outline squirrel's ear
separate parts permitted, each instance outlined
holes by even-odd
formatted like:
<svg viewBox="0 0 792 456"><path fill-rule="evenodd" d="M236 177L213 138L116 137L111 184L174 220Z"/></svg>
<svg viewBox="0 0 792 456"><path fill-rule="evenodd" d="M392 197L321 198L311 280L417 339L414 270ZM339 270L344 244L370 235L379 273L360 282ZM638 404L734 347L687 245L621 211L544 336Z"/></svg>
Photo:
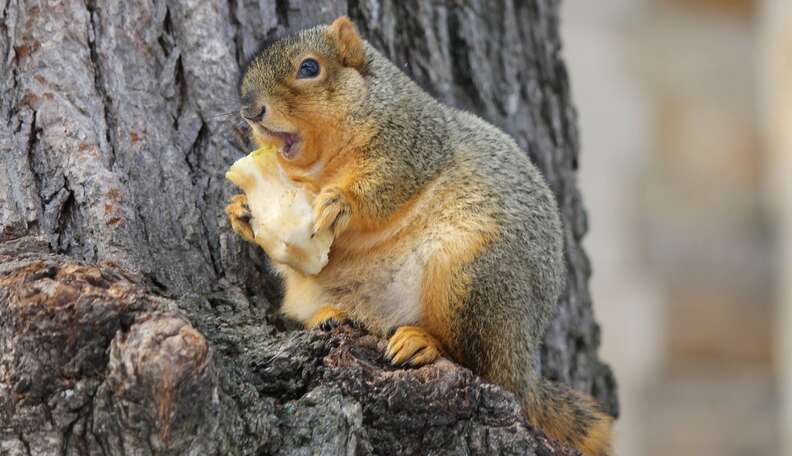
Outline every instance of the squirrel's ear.
<svg viewBox="0 0 792 456"><path fill-rule="evenodd" d="M341 16L332 23L327 30L327 34L337 45L343 65L361 69L365 61L365 50L362 38L359 35L355 26L347 16Z"/></svg>

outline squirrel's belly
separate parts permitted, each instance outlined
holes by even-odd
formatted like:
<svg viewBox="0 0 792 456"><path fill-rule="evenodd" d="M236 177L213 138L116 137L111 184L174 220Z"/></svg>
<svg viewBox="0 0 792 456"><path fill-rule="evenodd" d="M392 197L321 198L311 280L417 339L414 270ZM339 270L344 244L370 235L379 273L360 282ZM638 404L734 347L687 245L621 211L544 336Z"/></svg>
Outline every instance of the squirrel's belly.
<svg viewBox="0 0 792 456"><path fill-rule="evenodd" d="M397 248L380 251L379 255L373 254L340 264L332 265L332 273L323 277L323 285L333 296L332 301L340 303L353 319L360 321L372 331L386 334L389 330L402 325L419 323L421 316L422 281L426 264L431 252L426 243L421 247L402 244Z"/></svg>
<svg viewBox="0 0 792 456"><path fill-rule="evenodd" d="M374 231L350 233L344 240L344 252L336 262L331 259L327 275L323 274L325 285L346 292L346 297L335 296L332 300L341 303L351 317L363 323L372 331L386 334L390 330L399 326L419 323L422 315L421 300L424 271L437 246L434 241L436 228L429 219L435 211L432 205L440 203L434 196L436 184L432 183L396 220Z"/></svg>
<svg viewBox="0 0 792 456"><path fill-rule="evenodd" d="M421 312L420 300L421 296L421 286L425 261L415 252L402 259L402 264L395 269L389 280L385 276L381 284L373 284L377 288L381 288L381 292L377 295L376 290L371 303L371 310L377 313L386 330L408 324L414 324L420 320Z"/></svg>

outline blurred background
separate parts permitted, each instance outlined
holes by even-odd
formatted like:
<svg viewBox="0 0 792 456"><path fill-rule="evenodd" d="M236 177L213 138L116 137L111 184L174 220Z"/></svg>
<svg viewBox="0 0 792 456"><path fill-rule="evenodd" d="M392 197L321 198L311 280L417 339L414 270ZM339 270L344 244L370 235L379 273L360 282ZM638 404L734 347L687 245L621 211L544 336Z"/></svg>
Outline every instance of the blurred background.
<svg viewBox="0 0 792 456"><path fill-rule="evenodd" d="M561 23L564 48L579 116L582 149L580 183L590 218L590 232L585 243L593 262L592 288L597 316L603 327L602 357L614 366L624 413L617 425L619 455L792 455L792 285L792 37L792 0L564 0Z"/></svg>

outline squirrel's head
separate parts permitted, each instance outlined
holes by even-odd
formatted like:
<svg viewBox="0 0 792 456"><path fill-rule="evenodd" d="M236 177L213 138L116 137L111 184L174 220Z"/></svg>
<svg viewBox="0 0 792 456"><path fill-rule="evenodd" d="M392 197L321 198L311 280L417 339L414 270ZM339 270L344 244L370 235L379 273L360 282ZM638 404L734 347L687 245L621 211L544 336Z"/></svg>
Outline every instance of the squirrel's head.
<svg viewBox="0 0 792 456"><path fill-rule="evenodd" d="M280 148L280 161L289 167L306 168L323 158L323 163L350 143L351 135L344 127L349 125L353 111L360 106L366 91L364 76L366 69L366 53L364 43L351 21L346 17L340 17L328 26L321 26L306 30L294 36L277 41L257 54L245 70L240 85L241 115L250 124L255 142L272 144Z"/></svg>

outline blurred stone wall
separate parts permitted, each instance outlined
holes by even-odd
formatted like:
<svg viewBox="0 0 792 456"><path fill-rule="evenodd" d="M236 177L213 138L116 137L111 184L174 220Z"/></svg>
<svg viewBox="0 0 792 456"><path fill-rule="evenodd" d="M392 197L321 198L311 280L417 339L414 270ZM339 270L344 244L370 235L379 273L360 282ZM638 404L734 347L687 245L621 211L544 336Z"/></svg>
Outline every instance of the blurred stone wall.
<svg viewBox="0 0 792 456"><path fill-rule="evenodd" d="M779 366L774 355L778 338L776 297L779 248L777 223L779 206L768 203L768 169L772 166L760 122L758 94L761 86L758 56L762 23L759 19L760 2L745 0L566 0L562 20L565 49L581 125L581 186L590 214L591 233L586 242L594 263L593 289L595 309L604 326L603 357L613 363L620 384L624 415L617 428L619 455L780 455L780 395L777 386Z"/></svg>
<svg viewBox="0 0 792 456"><path fill-rule="evenodd" d="M761 129L768 149L767 173L769 182L766 193L769 205L772 209L779 241L779 246L775 264L777 316L774 321L777 336L776 349L779 376L780 402L782 409L780 424L783 454L792 454L792 3L788 0L767 0L762 6L760 20L761 27L760 40L760 81L759 85Z"/></svg>

